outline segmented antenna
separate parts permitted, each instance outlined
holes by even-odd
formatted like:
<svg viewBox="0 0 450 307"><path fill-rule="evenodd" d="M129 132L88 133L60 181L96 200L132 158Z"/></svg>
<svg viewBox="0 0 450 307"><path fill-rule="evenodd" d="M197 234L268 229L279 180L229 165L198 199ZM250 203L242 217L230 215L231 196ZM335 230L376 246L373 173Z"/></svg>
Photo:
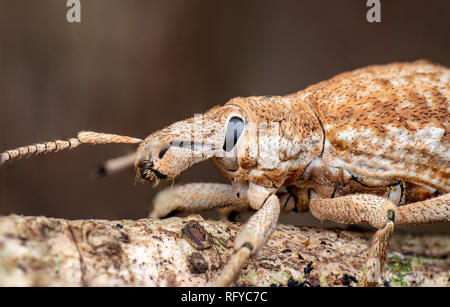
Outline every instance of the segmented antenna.
<svg viewBox="0 0 450 307"><path fill-rule="evenodd" d="M137 156L136 152L134 152L129 154L111 159L108 160L102 164L96 169L93 172L96 177L103 177L108 176L133 166Z"/></svg>
<svg viewBox="0 0 450 307"><path fill-rule="evenodd" d="M136 144L141 143L142 139L124 136L87 131L82 131L77 134L77 138L71 138L67 140L58 140L51 142L44 142L17 148L3 152L0 156L0 166L9 161L10 161L33 155L45 154L51 152L56 152L64 150L69 150L78 147L81 143L90 144L97 144L120 143Z"/></svg>

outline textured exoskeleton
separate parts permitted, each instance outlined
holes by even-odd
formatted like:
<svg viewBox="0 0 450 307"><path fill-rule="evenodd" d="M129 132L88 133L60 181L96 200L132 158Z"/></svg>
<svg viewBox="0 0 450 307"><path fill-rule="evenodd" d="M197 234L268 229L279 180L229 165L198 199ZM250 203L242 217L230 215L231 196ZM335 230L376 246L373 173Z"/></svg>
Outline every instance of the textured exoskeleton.
<svg viewBox="0 0 450 307"><path fill-rule="evenodd" d="M248 258L263 246L276 226L280 211L311 211L317 218L352 224L368 223L377 229L372 242L364 272L359 284L363 286L377 285L382 275L390 239L396 225L404 225L445 222L450 222L450 129L449 122L450 72L448 68L424 61L367 67L344 73L290 95L234 98L223 106L213 108L201 116L178 122L152 134L144 140L82 131L75 139L33 145L2 153L1 162L29 154L72 148L82 143L97 143L118 142L139 143L137 152L105 165L105 170L112 171L134 163L138 177L144 180L155 181L174 178L193 164L211 158L232 184L193 183L166 189L157 195L151 217L160 218L170 216L177 212L230 208L227 212L249 209L256 210L235 240L234 253L212 285L230 285L238 276Z"/></svg>

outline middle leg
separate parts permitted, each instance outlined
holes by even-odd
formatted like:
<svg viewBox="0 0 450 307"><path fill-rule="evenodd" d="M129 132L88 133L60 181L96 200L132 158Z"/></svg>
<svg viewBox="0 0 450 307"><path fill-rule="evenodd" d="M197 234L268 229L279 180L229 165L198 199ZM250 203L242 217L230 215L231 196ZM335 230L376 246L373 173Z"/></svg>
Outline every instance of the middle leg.
<svg viewBox="0 0 450 307"><path fill-rule="evenodd" d="M310 208L312 214L321 220L325 219L348 224L360 224L366 222L378 229L374 235L363 275L358 286L376 286L378 283L383 271L391 238L394 230L396 207L390 200L377 196L369 194L357 194L328 199L320 199L312 193Z"/></svg>

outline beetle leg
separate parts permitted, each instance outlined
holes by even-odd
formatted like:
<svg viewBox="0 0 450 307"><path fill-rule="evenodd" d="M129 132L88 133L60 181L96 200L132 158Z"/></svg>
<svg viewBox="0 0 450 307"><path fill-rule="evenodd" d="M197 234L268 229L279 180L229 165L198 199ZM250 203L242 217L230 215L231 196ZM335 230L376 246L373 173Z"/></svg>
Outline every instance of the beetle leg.
<svg viewBox="0 0 450 307"><path fill-rule="evenodd" d="M277 196L272 193L265 201L263 205L248 221L243 227L241 231L237 236L234 243L234 253L223 269L220 275L210 286L228 286L236 280L250 256L257 252L266 242L276 227L280 211L280 202Z"/></svg>
<svg viewBox="0 0 450 307"><path fill-rule="evenodd" d="M330 199L320 199L313 195L311 197L310 209L314 216L322 220L325 219L337 222L352 224L358 224L367 222L378 229L374 235L363 275L359 283L360 286L376 286L383 272L390 241L394 230L395 216L397 208L391 201L381 197L369 194L355 194L351 195Z"/></svg>
<svg viewBox="0 0 450 307"><path fill-rule="evenodd" d="M294 193L290 192L285 192L287 191L281 193L277 192L276 195L278 196L280 203L280 207L282 212L287 213L293 211L297 211L297 207L298 199ZM236 218L240 213L249 212L253 209L249 208L251 207L239 205L241 206L231 206L219 209L219 212L223 220L227 221L236 222Z"/></svg>
<svg viewBox="0 0 450 307"><path fill-rule="evenodd" d="M395 216L395 212L390 210L387 213L388 221L384 227L376 231L372 238L371 246L369 250L365 268L362 276L357 286L364 287L374 287L379 284L379 280L383 274L387 256L387 253L394 230Z"/></svg>
<svg viewBox="0 0 450 307"><path fill-rule="evenodd" d="M180 212L196 212L227 207L233 207L240 208L245 205L232 193L232 188L230 184L208 183L190 183L163 190L156 195L153 202L153 209L149 216L152 218L164 218L172 216Z"/></svg>
<svg viewBox="0 0 450 307"><path fill-rule="evenodd" d="M450 222L450 193L447 193L438 197L410 204L404 206L398 207L397 212L397 225L415 225L419 224L442 223L446 223Z"/></svg>

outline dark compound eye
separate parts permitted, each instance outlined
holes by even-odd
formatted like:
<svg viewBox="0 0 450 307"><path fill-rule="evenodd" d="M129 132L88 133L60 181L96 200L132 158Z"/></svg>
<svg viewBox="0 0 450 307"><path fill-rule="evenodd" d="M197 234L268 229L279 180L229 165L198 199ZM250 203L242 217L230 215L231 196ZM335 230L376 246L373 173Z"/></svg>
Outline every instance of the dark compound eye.
<svg viewBox="0 0 450 307"><path fill-rule="evenodd" d="M235 146L238 140L244 129L244 122L241 118L237 117L232 117L228 123L228 124L226 132L224 145L223 147L224 151L228 152L232 150Z"/></svg>

